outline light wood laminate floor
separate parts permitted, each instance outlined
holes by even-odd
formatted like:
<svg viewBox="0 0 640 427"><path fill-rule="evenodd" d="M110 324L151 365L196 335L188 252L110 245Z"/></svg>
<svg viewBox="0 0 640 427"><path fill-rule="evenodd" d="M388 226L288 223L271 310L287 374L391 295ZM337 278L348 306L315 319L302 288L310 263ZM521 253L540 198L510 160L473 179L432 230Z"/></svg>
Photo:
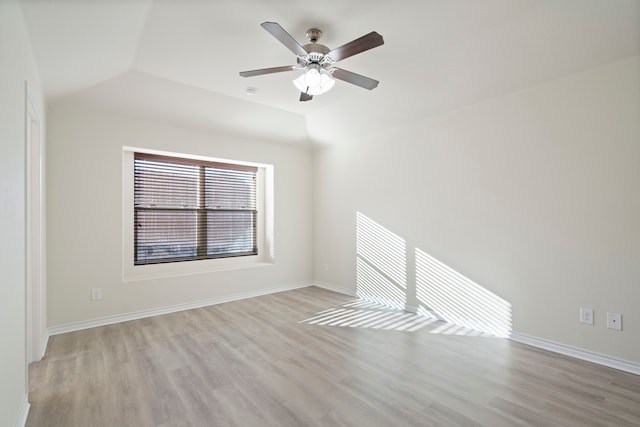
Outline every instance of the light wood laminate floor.
<svg viewBox="0 0 640 427"><path fill-rule="evenodd" d="M312 287L86 330L51 337L44 359L30 366L30 410L27 427L160 426L358 426L640 426L640 377L498 338L440 333L443 323L397 316L393 322L380 320L380 308L355 304L353 298ZM361 311L359 321L349 320L348 310Z"/></svg>

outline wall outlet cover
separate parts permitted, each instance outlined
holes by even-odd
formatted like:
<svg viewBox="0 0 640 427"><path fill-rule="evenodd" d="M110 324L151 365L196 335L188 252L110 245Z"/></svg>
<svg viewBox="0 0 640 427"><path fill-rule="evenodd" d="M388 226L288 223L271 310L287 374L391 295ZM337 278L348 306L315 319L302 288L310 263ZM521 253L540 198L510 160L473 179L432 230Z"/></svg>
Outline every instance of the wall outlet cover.
<svg viewBox="0 0 640 427"><path fill-rule="evenodd" d="M619 313L607 313L607 328L621 331L622 329L621 314Z"/></svg>
<svg viewBox="0 0 640 427"><path fill-rule="evenodd" d="M592 325L594 324L594 318L593 309L587 308L580 308L580 316L579 320L581 324L582 323Z"/></svg>

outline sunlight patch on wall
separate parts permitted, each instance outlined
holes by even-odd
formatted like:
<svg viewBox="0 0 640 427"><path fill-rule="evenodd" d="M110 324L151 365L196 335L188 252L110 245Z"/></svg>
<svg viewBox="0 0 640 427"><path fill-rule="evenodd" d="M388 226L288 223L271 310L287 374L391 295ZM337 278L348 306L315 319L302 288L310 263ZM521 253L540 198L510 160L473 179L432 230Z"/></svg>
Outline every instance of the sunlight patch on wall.
<svg viewBox="0 0 640 427"><path fill-rule="evenodd" d="M512 329L511 304L419 249L415 248L415 284L409 295L407 285L407 246L405 240L360 212L356 212L356 294L361 300L320 314L304 323L325 325L379 328L395 328L395 324L404 325L408 322L414 321L420 324L419 317L429 324L438 319L447 323L433 323L431 332L445 335L486 336L509 337ZM392 312L380 310L375 304L390 308L415 311L409 303L413 304L418 303L417 314L397 311ZM372 306L366 306L362 300L371 302Z"/></svg>
<svg viewBox="0 0 640 427"><path fill-rule="evenodd" d="M404 240L361 213L356 212L356 236L357 240L356 257L356 264L357 296L363 299L377 302L391 307L403 309L406 303L406 244Z"/></svg>
<svg viewBox="0 0 640 427"><path fill-rule="evenodd" d="M357 288L356 295L361 298L372 301L378 302L394 308L403 309L405 306L405 293L403 287L390 280L373 266L358 256L356 260Z"/></svg>
<svg viewBox="0 0 640 427"><path fill-rule="evenodd" d="M511 304L416 247L415 253L416 267L416 292L420 305L421 311L425 309L434 312L446 322L460 327L482 332L501 337L509 337L512 329L512 321Z"/></svg>

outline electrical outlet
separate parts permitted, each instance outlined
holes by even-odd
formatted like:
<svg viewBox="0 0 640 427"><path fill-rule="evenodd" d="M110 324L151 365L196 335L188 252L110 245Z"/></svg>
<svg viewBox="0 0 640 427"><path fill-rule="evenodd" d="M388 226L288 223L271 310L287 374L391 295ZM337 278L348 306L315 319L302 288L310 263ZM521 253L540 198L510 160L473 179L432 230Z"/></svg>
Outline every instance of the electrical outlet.
<svg viewBox="0 0 640 427"><path fill-rule="evenodd" d="M102 297L101 288L93 288L91 291L91 299L94 300L100 300Z"/></svg>
<svg viewBox="0 0 640 427"><path fill-rule="evenodd" d="M607 313L607 328L617 330L622 330L621 314L619 313Z"/></svg>
<svg viewBox="0 0 640 427"><path fill-rule="evenodd" d="M594 321L593 309L585 308L580 308L580 320L579 318L580 323L589 324L589 325L593 325Z"/></svg>

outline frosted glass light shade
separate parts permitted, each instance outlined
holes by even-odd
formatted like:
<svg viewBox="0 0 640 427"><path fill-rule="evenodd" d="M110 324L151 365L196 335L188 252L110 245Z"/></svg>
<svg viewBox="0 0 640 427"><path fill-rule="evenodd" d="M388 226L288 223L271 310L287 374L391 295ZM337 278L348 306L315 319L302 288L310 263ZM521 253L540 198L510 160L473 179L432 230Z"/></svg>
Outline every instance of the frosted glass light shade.
<svg viewBox="0 0 640 427"><path fill-rule="evenodd" d="M326 71L322 70L319 71L313 68L297 78L293 81L294 85L302 92L311 95L319 95L328 91L332 88L336 81L330 77Z"/></svg>

